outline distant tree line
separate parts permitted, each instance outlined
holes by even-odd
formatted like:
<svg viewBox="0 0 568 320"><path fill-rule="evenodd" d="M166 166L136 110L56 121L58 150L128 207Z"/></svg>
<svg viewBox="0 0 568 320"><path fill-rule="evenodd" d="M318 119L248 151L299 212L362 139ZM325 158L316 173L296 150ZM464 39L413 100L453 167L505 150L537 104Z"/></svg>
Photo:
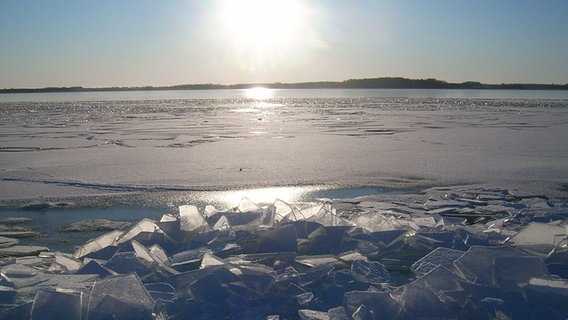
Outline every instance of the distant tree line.
<svg viewBox="0 0 568 320"><path fill-rule="evenodd" d="M72 87L57 87L35 88L28 89L24 88L0 89L0 93L30 93L53 92L89 92L112 91L139 91L162 90L202 90L225 89L245 89L255 87L262 87L278 89L388 89L501 89L524 90L568 90L568 84L523 84L519 83L501 84L486 84L473 81L469 81L461 83L451 83L444 81L431 78L427 79L411 79L399 77L383 77L379 78L353 79L337 82L326 81L316 82L286 83L265 83L224 85L218 84L188 84L169 86L119 87L91 88L86 88L78 86Z"/></svg>

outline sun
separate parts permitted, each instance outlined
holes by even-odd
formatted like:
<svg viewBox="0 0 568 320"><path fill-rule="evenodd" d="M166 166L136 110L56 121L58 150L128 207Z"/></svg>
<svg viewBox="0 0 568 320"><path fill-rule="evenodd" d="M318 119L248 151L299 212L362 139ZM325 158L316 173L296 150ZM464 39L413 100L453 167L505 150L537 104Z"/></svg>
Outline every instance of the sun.
<svg viewBox="0 0 568 320"><path fill-rule="evenodd" d="M301 53L303 47L313 40L308 38L312 29L310 23L312 10L300 0L217 0L217 23L220 29L221 40L227 52L233 56L243 68L249 69L269 67Z"/></svg>
<svg viewBox="0 0 568 320"><path fill-rule="evenodd" d="M298 2L287 0L231 0L224 3L221 14L228 32L232 38L244 45L251 46L260 47L293 41L298 36L299 28L305 21L307 12L306 8Z"/></svg>

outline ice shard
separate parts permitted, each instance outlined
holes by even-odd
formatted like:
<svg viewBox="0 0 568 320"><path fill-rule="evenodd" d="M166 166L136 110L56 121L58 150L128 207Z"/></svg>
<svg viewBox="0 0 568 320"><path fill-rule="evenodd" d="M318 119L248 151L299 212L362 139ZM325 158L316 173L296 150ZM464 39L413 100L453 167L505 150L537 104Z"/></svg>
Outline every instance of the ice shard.
<svg viewBox="0 0 568 320"><path fill-rule="evenodd" d="M95 282L92 289L88 304L89 319L108 319L109 317L122 318L129 318L152 319L152 311L154 302L144 286L136 274L124 275L109 277Z"/></svg>
<svg viewBox="0 0 568 320"><path fill-rule="evenodd" d="M17 289L33 286L46 281L50 278L50 275L47 275L40 271L34 268L27 266L16 264L12 264L3 266L0 273L3 281L9 284L13 287Z"/></svg>
<svg viewBox="0 0 568 320"><path fill-rule="evenodd" d="M562 243L566 246L567 236L567 226L560 226L535 222L532 222L509 240L517 246L523 247L531 250L543 256L548 256Z"/></svg>
<svg viewBox="0 0 568 320"><path fill-rule="evenodd" d="M158 226L154 220L145 218L131 228L125 233L120 236L116 240L114 244L119 245L127 242L133 239L137 236L142 233L158 233L163 234L163 232Z"/></svg>
<svg viewBox="0 0 568 320"><path fill-rule="evenodd" d="M114 244L125 232L118 230L113 231L109 232L91 240L82 246L77 249L74 254L74 258L81 258L89 254L100 250L110 246Z"/></svg>
<svg viewBox="0 0 568 320"><path fill-rule="evenodd" d="M82 265L82 261L75 259L73 256L66 254L61 253L56 251L55 256L55 261L52 265L49 270L51 272L55 272L59 271L69 273L75 272L80 269Z"/></svg>
<svg viewBox="0 0 568 320"><path fill-rule="evenodd" d="M262 208L245 196L244 198L242 198L239 204L236 209L236 211L241 212L245 212L260 211L264 210Z"/></svg>
<svg viewBox="0 0 568 320"><path fill-rule="evenodd" d="M226 262L212 254L208 252L207 252L203 254L203 255L200 268L202 269L205 268L213 266L217 266L226 265Z"/></svg>
<svg viewBox="0 0 568 320"><path fill-rule="evenodd" d="M498 247L472 247L461 257L454 262L454 265L461 274L467 279L472 282L493 287L501 287L507 289L515 289L510 286L518 287L529 281L531 277L544 276L548 276L548 272L542 258L528 255L511 247L503 246Z"/></svg>
<svg viewBox="0 0 568 320"><path fill-rule="evenodd" d="M49 251L49 248L42 246L31 246L17 245L13 245L15 246L0 248L0 256L32 256L37 255L42 252L45 251Z"/></svg>
<svg viewBox="0 0 568 320"><path fill-rule="evenodd" d="M355 259L351 265L351 272L355 278L362 282L372 283L375 284L386 283L390 281L390 273L386 269L384 265L379 262L375 261L369 261L366 259Z"/></svg>
<svg viewBox="0 0 568 320"><path fill-rule="evenodd" d="M420 275L424 275L439 266L443 266L447 268L452 268L454 261L463 256L466 253L463 251L442 247L438 247L412 265L414 272Z"/></svg>
<svg viewBox="0 0 568 320"><path fill-rule="evenodd" d="M302 309L298 311L298 314L302 320L330 320L330 318L327 312L312 310L306 309Z"/></svg>
<svg viewBox="0 0 568 320"><path fill-rule="evenodd" d="M82 319L83 315L83 294L81 291L71 290L38 290L33 301L30 319L35 320L48 320L52 319L57 320L62 318L69 319Z"/></svg>
<svg viewBox="0 0 568 320"><path fill-rule="evenodd" d="M204 218L199 212L198 208L194 206L190 205L179 206L180 218L180 226L181 230L186 231L205 231L209 229L209 226Z"/></svg>

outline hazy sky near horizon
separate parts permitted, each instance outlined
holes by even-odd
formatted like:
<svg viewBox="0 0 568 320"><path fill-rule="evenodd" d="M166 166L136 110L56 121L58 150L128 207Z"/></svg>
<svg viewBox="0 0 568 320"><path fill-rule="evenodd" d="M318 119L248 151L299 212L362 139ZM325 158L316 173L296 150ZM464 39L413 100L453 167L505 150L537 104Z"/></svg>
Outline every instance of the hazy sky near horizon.
<svg viewBox="0 0 568 320"><path fill-rule="evenodd" d="M0 0L0 88L28 88L54 86L79 86L90 87L164 85L195 83L221 83L298 82L393 76L413 78L435 78L452 82L477 81L488 83L568 83L568 1L556 0L434 0L368 1L312 0L178 0L165 1L143 0L68 0Z"/></svg>

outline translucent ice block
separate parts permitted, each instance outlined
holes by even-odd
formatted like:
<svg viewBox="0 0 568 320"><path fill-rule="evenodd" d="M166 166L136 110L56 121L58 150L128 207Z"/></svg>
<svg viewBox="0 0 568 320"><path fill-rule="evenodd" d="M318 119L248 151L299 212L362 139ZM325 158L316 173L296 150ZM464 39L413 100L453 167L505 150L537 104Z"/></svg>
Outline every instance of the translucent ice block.
<svg viewBox="0 0 568 320"><path fill-rule="evenodd" d="M49 251L49 248L42 246L33 246L13 245L15 246L0 248L0 256L30 256L39 254L41 252L45 251Z"/></svg>
<svg viewBox="0 0 568 320"><path fill-rule="evenodd" d="M302 320L330 320L330 318L327 312L313 310L305 309L299 309L298 314Z"/></svg>
<svg viewBox="0 0 568 320"><path fill-rule="evenodd" d="M33 302L30 319L47 320L51 319L58 320L63 318L70 319L82 319L82 313L83 295L81 291L71 290L38 290L36 293L35 298Z"/></svg>
<svg viewBox="0 0 568 320"><path fill-rule="evenodd" d="M68 273L77 271L82 265L82 261L78 260L67 254L56 252L55 255L55 261L52 265L49 270L51 272L57 272L59 271Z"/></svg>
<svg viewBox="0 0 568 320"><path fill-rule="evenodd" d="M308 218L310 221L314 221L326 226L352 226L353 223L342 218L337 215L335 209L328 204L326 204L314 215Z"/></svg>
<svg viewBox="0 0 568 320"><path fill-rule="evenodd" d="M27 266L16 264L10 264L12 265L3 266L0 273L3 280L7 282L13 287L17 289L32 286L37 284L48 280L50 276L45 274L38 270Z"/></svg>
<svg viewBox="0 0 568 320"><path fill-rule="evenodd" d="M88 305L89 315L89 319L106 319L114 314L132 317L139 317L151 319L151 314L154 302L144 286L136 274L132 274L109 277L95 282L93 286ZM133 312L130 314L126 313L125 311Z"/></svg>
<svg viewBox="0 0 568 320"><path fill-rule="evenodd" d="M384 265L379 262L375 261L369 261L366 259L355 259L352 263L351 268L351 272L356 279L362 282L375 283L385 283L390 281L390 273L386 269Z"/></svg>
<svg viewBox="0 0 568 320"><path fill-rule="evenodd" d="M492 247L482 247L474 246L469 249L468 252L454 262L456 269L467 279L472 282L493 287L502 287L510 289L511 285L516 286L527 282L531 278L539 275L548 276L548 272L541 258L529 255L513 248L508 246Z"/></svg>
<svg viewBox="0 0 568 320"><path fill-rule="evenodd" d="M236 211L241 212L262 211L262 208L245 196L240 202L236 209Z"/></svg>
<svg viewBox="0 0 568 320"><path fill-rule="evenodd" d="M546 256L549 254L562 243L566 244L567 232L567 228L563 226L559 226L535 222L532 222L509 240L513 243L513 244L531 249L537 253Z"/></svg>
<svg viewBox="0 0 568 320"><path fill-rule="evenodd" d="M219 218L212 228L213 230L226 231L230 231L231 229L230 223L225 215L222 215L221 218Z"/></svg>
<svg viewBox="0 0 568 320"><path fill-rule="evenodd" d="M214 266L226 265L226 262L222 259L208 252L207 252L203 255L200 268L202 269L205 268L209 267Z"/></svg>
<svg viewBox="0 0 568 320"><path fill-rule="evenodd" d="M412 265L412 268L417 274L422 275L427 273L434 269L438 266L443 266L447 268L452 268L455 261L466 253L463 251L453 249L444 247L438 247Z"/></svg>
<svg viewBox="0 0 568 320"><path fill-rule="evenodd" d="M203 216L199 212L198 208L192 205L185 205L179 207L180 215L180 226L181 230L186 231L205 231L210 229L209 226Z"/></svg>
<svg viewBox="0 0 568 320"><path fill-rule="evenodd" d="M110 232L109 232L98 237L88 242L82 246L77 249L74 254L74 258L80 258L85 256L90 253L98 251L109 246L113 245L117 239L124 234L124 231L115 230Z"/></svg>

